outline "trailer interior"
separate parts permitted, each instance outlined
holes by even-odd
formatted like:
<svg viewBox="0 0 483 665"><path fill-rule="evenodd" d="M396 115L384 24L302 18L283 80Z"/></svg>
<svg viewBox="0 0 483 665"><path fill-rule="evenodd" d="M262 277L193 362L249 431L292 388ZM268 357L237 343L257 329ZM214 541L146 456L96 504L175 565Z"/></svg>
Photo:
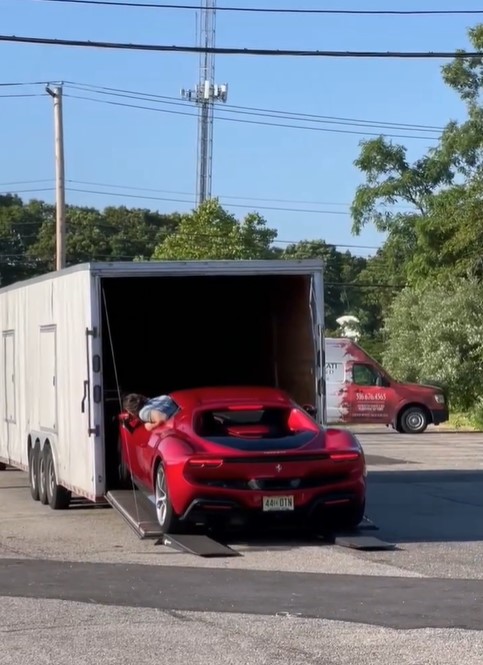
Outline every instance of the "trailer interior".
<svg viewBox="0 0 483 665"><path fill-rule="evenodd" d="M105 416L106 469L117 469L117 425L112 421L119 409L118 393L136 392L151 396L186 388L229 385L262 385L282 388L301 404L315 402L314 345L310 302L310 276L198 276L105 278L101 282L103 365L103 384ZM112 472L106 480L111 487L115 481Z"/></svg>

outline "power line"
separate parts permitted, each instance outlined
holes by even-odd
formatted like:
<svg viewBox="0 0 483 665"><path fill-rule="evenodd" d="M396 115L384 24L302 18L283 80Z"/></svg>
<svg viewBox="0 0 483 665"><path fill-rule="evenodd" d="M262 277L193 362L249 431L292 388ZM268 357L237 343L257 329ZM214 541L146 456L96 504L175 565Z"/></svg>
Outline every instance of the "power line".
<svg viewBox="0 0 483 665"><path fill-rule="evenodd" d="M221 55L241 55L285 57L363 58L388 59L398 58L407 59L456 59L479 58L483 56L483 52L448 51L426 52L390 51L386 52L374 51L332 51L284 49L248 48L216 47L208 48L197 46L148 44L79 40L60 39L39 37L24 37L12 35L0 35L0 42L19 43L37 45L44 45L117 50L130 50L150 52L201 53L211 53Z"/></svg>
<svg viewBox="0 0 483 665"><path fill-rule="evenodd" d="M300 119L311 122L320 122L324 124L337 124L366 127L384 127L404 130L409 129L439 132L444 131L444 127L417 123L403 123L381 120L374 120L349 117L316 114L278 109L273 109L229 104L225 104L222 108L223 112L240 112L252 111L254 115L282 116L292 119ZM180 101L175 97L106 86L98 86L93 84L73 81L62 81L66 86L72 89L114 96L137 99L145 101L158 101L166 104L187 107L186 103ZM35 82L8 82L0 83L0 87L46 85L49 81L39 81Z"/></svg>
<svg viewBox="0 0 483 665"><path fill-rule="evenodd" d="M269 13L274 14L337 15L362 15L385 16L404 16L445 15L478 15L483 14L483 10L353 10L331 9L310 9L251 7L233 7L223 6L216 9L222 12ZM46 2L53 2L65 4L97 5L102 6L129 7L163 9L200 10L198 5L184 5L161 3L133 2L135 1L123 2L116 0L42 0Z"/></svg>
<svg viewBox="0 0 483 665"><path fill-rule="evenodd" d="M322 115L314 113L307 113L296 111L285 111L278 109L267 109L254 106L242 106L234 104L225 104L223 109L242 109L248 111L258 111L262 113L272 113L325 120L333 120L351 123L361 123L378 126L387 125L392 127L413 129L415 128L432 130L437 131L443 131L444 127L440 127L435 125L424 125L416 123L410 123L392 122L381 120L366 120L359 118L349 118L340 116L328 115ZM119 93L140 97L151 98L155 100L172 100L179 104L183 103L178 101L176 97L170 97L166 95L156 95L151 93L132 90L127 90L120 88L113 88L106 86L100 86L87 83L80 83L73 81L64 81L64 83L70 86L88 91Z"/></svg>
<svg viewBox="0 0 483 665"><path fill-rule="evenodd" d="M431 141L437 140L437 137L418 135L396 134L380 132L364 132L349 130L335 129L331 129L323 127L315 127L304 125L259 121L227 117L216 115L217 120L262 126L269 126L283 128L297 129L329 133L358 135L359 136L384 136L393 138L412 139ZM177 111L135 104L131 104L102 99L96 99L79 95L74 95L65 93L63 97L122 107L152 111L162 113L192 117L197 117L196 114L182 111Z"/></svg>
<svg viewBox="0 0 483 665"><path fill-rule="evenodd" d="M295 199L286 199L275 197L258 197L239 195L220 194L216 196L222 201L230 199L241 201L263 202L284 204L285 203L302 205L323 206L340 206L349 208L351 203L336 202L330 201L319 201ZM66 183L115 189L128 190L161 194L170 194L190 197L194 199L194 193L190 192L175 190L165 190L157 188L142 187L124 184L108 183L70 179L66 179ZM47 182L52 183L54 178L13 181L9 181L0 183L0 188L8 187L12 185L21 185L34 184ZM39 191L36 189L28 189L26 190L18 190L14 192L0 192L0 196L8 194L15 194L19 191L26 192ZM414 209L409 206L399 207L399 210L406 210L411 211ZM232 204L227 201L226 205L231 206ZM52 188L46 188L46 190L54 189Z"/></svg>
<svg viewBox="0 0 483 665"><path fill-rule="evenodd" d="M227 104L219 109L223 112L245 115L253 115L263 117L299 120L316 123L366 127L372 128L379 127L394 129L421 131L442 132L444 127L413 124L409 123L399 123L367 120L334 116L326 116L301 112L295 112ZM171 97L139 92L112 89L101 86L66 82L68 88L85 92L100 94L117 97L160 103L168 105L181 106L186 108L186 104Z"/></svg>

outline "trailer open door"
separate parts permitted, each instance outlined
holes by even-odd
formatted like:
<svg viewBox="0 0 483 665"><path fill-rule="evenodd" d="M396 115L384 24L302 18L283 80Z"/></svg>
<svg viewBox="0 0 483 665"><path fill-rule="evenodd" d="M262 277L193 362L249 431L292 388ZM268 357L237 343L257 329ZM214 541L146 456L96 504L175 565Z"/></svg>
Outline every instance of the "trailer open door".
<svg viewBox="0 0 483 665"><path fill-rule="evenodd" d="M315 393L316 401L315 405L317 412L317 421L323 425L327 425L326 400L325 369L325 346L324 323L324 297L323 278L321 273L315 273L311 279L310 292L310 308L311 312L314 344L315 362Z"/></svg>

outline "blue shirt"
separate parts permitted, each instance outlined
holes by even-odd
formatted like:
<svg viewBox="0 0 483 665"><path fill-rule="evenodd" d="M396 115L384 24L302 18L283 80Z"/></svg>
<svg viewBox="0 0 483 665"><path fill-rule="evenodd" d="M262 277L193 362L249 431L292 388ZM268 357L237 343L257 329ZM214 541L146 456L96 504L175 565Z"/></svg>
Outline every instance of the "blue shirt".
<svg viewBox="0 0 483 665"><path fill-rule="evenodd" d="M151 411L157 411L166 414L169 419L177 411L178 407L174 401L167 395L162 395L150 399L139 412L139 417L143 422L151 422Z"/></svg>

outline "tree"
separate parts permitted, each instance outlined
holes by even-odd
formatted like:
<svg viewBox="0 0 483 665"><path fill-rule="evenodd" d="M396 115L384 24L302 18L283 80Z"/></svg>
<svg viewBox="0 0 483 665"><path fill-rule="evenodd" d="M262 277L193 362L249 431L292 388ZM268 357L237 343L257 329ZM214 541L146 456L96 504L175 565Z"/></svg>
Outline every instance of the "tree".
<svg viewBox="0 0 483 665"><path fill-rule="evenodd" d="M204 202L197 210L181 216L176 232L168 237L155 248L152 258L158 260L201 260L234 259L259 259L272 258L274 253L271 245L277 236L277 231L267 228L265 220L256 213L250 213L242 221L238 221L235 217L222 208L217 199L212 199Z"/></svg>
<svg viewBox="0 0 483 665"><path fill-rule="evenodd" d="M39 268L36 260L28 258L29 249L36 240L38 232L44 220L49 214L48 205L38 201L33 201L25 205L17 195L5 195L0 197L0 285L5 286L19 280L25 279L38 273Z"/></svg>
<svg viewBox="0 0 483 665"><path fill-rule="evenodd" d="M483 284L473 279L452 279L443 283L404 289L395 299L386 322L387 343L383 359L385 364L395 377L401 380L435 383L448 389L453 408L470 409L477 405L483 393L483 337L481 333L483 326Z"/></svg>
<svg viewBox="0 0 483 665"><path fill-rule="evenodd" d="M157 244L176 228L178 220L176 215L165 215L143 209L131 209L124 207L109 207L102 211L88 207L68 206L66 210L66 261L68 265L91 261L112 261L133 260L137 256L150 258ZM39 231L37 241L28 249L28 256L42 262L46 270L53 270L55 261L55 224L54 209L44 221Z"/></svg>
<svg viewBox="0 0 483 665"><path fill-rule="evenodd" d="M354 163L365 176L365 182L357 188L351 208L354 234L359 234L364 226L371 223L380 231L389 234L383 250L386 276L402 283L414 284L446 273L459 274L480 270L479 245L481 241L481 217L483 189L483 109L481 103L483 80L483 57L458 58L442 68L443 79L459 96L466 105L467 119L461 124L451 120L446 126L437 145L412 164L408 162L405 148L382 138L362 142L360 154ZM474 51L483 51L483 25L479 25L468 32Z"/></svg>

